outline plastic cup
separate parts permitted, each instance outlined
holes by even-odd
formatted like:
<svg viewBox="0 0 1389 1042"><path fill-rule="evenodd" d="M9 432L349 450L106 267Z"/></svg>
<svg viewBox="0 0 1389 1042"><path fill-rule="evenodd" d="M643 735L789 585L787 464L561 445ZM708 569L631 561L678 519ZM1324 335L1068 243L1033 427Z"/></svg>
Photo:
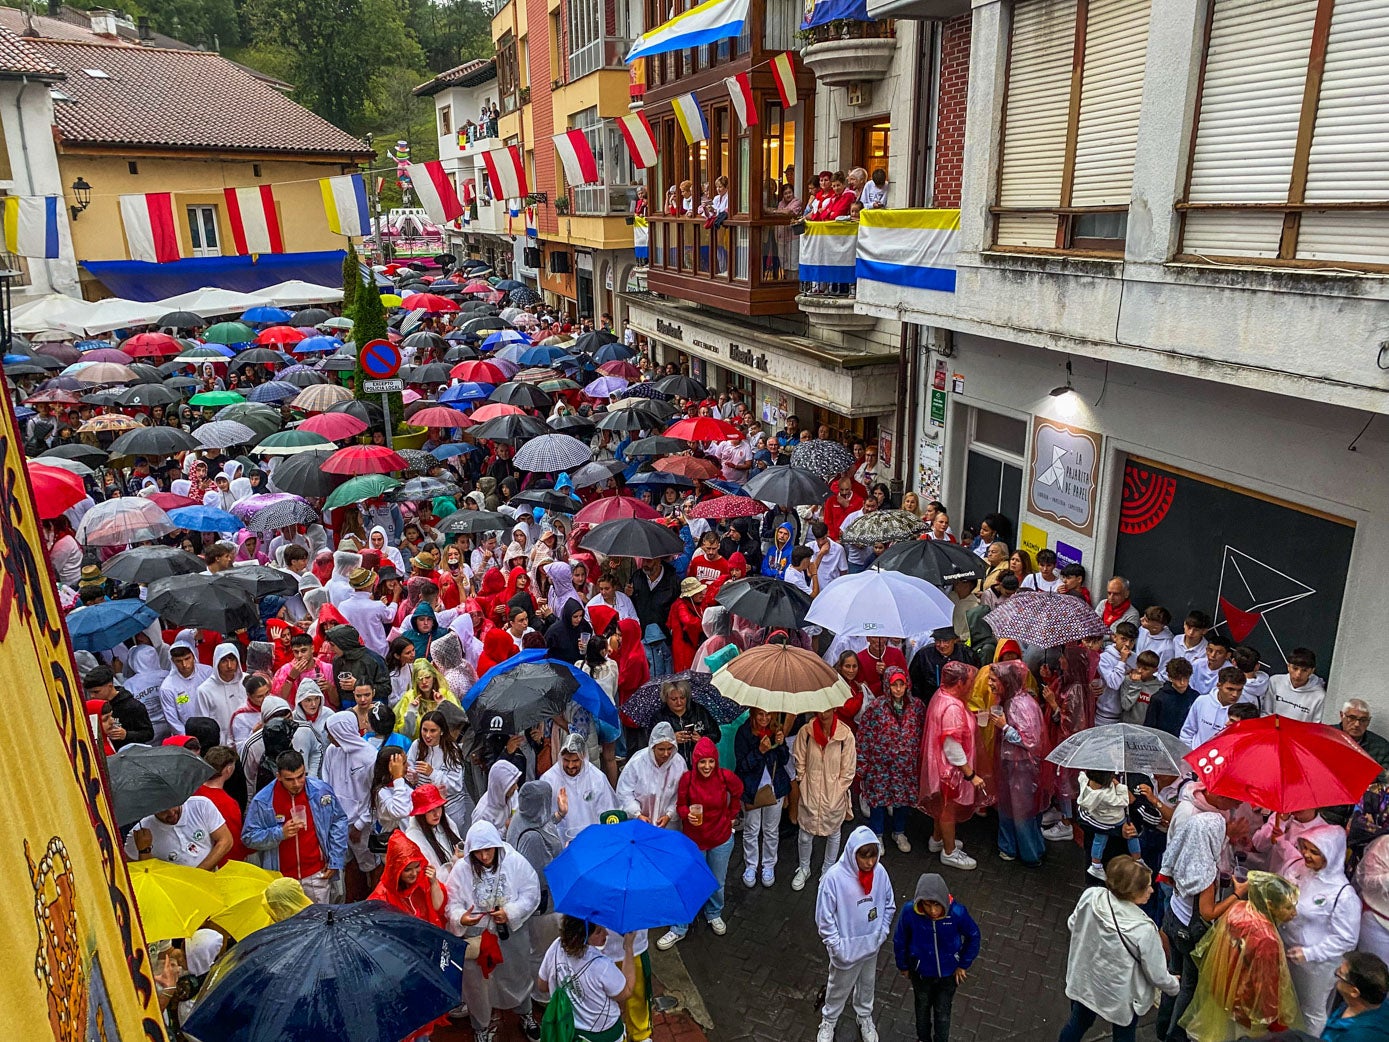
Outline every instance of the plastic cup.
<svg viewBox="0 0 1389 1042"><path fill-rule="evenodd" d="M290 818L301 825L307 824L308 816L308 807L301 805L295 804L291 806Z"/></svg>
<svg viewBox="0 0 1389 1042"><path fill-rule="evenodd" d="M1247 882L1249 873L1249 869L1244 864L1238 864L1233 868L1231 877L1233 882L1239 884L1243 884Z"/></svg>
<svg viewBox="0 0 1389 1042"><path fill-rule="evenodd" d="M704 809L702 804L690 804L689 810L690 814L689 816L691 824L697 825L702 824Z"/></svg>

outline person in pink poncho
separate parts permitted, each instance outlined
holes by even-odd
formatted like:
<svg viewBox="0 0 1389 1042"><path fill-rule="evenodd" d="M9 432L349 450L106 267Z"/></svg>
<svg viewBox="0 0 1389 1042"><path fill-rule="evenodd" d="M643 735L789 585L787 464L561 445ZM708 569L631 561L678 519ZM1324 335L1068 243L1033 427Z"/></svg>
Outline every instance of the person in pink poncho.
<svg viewBox="0 0 1389 1042"><path fill-rule="evenodd" d="M934 821L931 849L938 850L943 864L962 869L973 869L977 864L956 841L956 823L971 816L984 788L984 779L975 770L976 721L965 705L977 671L974 666L952 660L942 668L940 686L928 702L921 759L921 783L922 807Z"/></svg>

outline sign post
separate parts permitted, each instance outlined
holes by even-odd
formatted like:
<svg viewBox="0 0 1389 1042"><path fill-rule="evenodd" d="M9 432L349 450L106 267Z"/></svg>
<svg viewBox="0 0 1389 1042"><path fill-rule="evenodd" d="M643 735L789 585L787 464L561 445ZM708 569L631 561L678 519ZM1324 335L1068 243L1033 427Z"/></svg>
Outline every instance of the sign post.
<svg viewBox="0 0 1389 1042"><path fill-rule="evenodd" d="M390 393L404 391L404 381L395 378L400 368L402 359L399 350L386 339L376 339L363 344L358 353L363 372L370 378L363 382L363 389L368 393L380 393L381 397L387 447L393 448L393 428L388 397Z"/></svg>

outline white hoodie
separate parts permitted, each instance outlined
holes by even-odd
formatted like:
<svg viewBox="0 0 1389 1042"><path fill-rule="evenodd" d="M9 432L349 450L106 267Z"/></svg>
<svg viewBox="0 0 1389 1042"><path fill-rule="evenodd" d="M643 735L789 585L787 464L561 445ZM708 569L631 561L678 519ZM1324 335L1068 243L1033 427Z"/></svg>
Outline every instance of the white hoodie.
<svg viewBox="0 0 1389 1042"><path fill-rule="evenodd" d="M205 716L216 720L219 726L223 744L231 745L231 716L248 702L242 682L244 675L237 645L229 642L217 644L210 674L198 687L192 701L193 709L189 716ZM218 670L219 664L228 657L236 659L236 668L232 681L223 681Z"/></svg>
<svg viewBox="0 0 1389 1042"><path fill-rule="evenodd" d="M160 686L160 702L165 722L173 734L184 734L187 719L198 714L195 707L195 696L200 685L212 675L211 667L198 662L194 645L189 641L178 639L171 645L171 649L183 648L195 654L191 676L183 677L176 667L172 667Z"/></svg>
<svg viewBox="0 0 1389 1042"><path fill-rule="evenodd" d="M1294 688L1287 673L1270 677L1261 701L1262 712L1266 715L1277 715L1287 718L1309 722L1322 723L1326 691L1325 682L1314 673L1301 688Z"/></svg>
<svg viewBox="0 0 1389 1042"><path fill-rule="evenodd" d="M878 845L878 837L865 825L853 830L837 862L821 879L817 896L815 914L817 929L828 950L831 966L844 969L867 958L875 958L878 950L889 937L896 908L890 880L881 862L875 865L871 890L866 895L860 882L855 854L866 845Z"/></svg>

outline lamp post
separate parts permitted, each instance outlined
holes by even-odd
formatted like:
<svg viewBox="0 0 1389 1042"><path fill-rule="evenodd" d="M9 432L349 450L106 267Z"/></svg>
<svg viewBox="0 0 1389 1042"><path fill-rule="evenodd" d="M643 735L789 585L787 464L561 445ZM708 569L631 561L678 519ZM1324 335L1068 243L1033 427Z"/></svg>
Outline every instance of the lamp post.
<svg viewBox="0 0 1389 1042"><path fill-rule="evenodd" d="M70 187L76 202L69 207L72 220L76 220L80 213L85 211L91 203L91 186L79 175Z"/></svg>

